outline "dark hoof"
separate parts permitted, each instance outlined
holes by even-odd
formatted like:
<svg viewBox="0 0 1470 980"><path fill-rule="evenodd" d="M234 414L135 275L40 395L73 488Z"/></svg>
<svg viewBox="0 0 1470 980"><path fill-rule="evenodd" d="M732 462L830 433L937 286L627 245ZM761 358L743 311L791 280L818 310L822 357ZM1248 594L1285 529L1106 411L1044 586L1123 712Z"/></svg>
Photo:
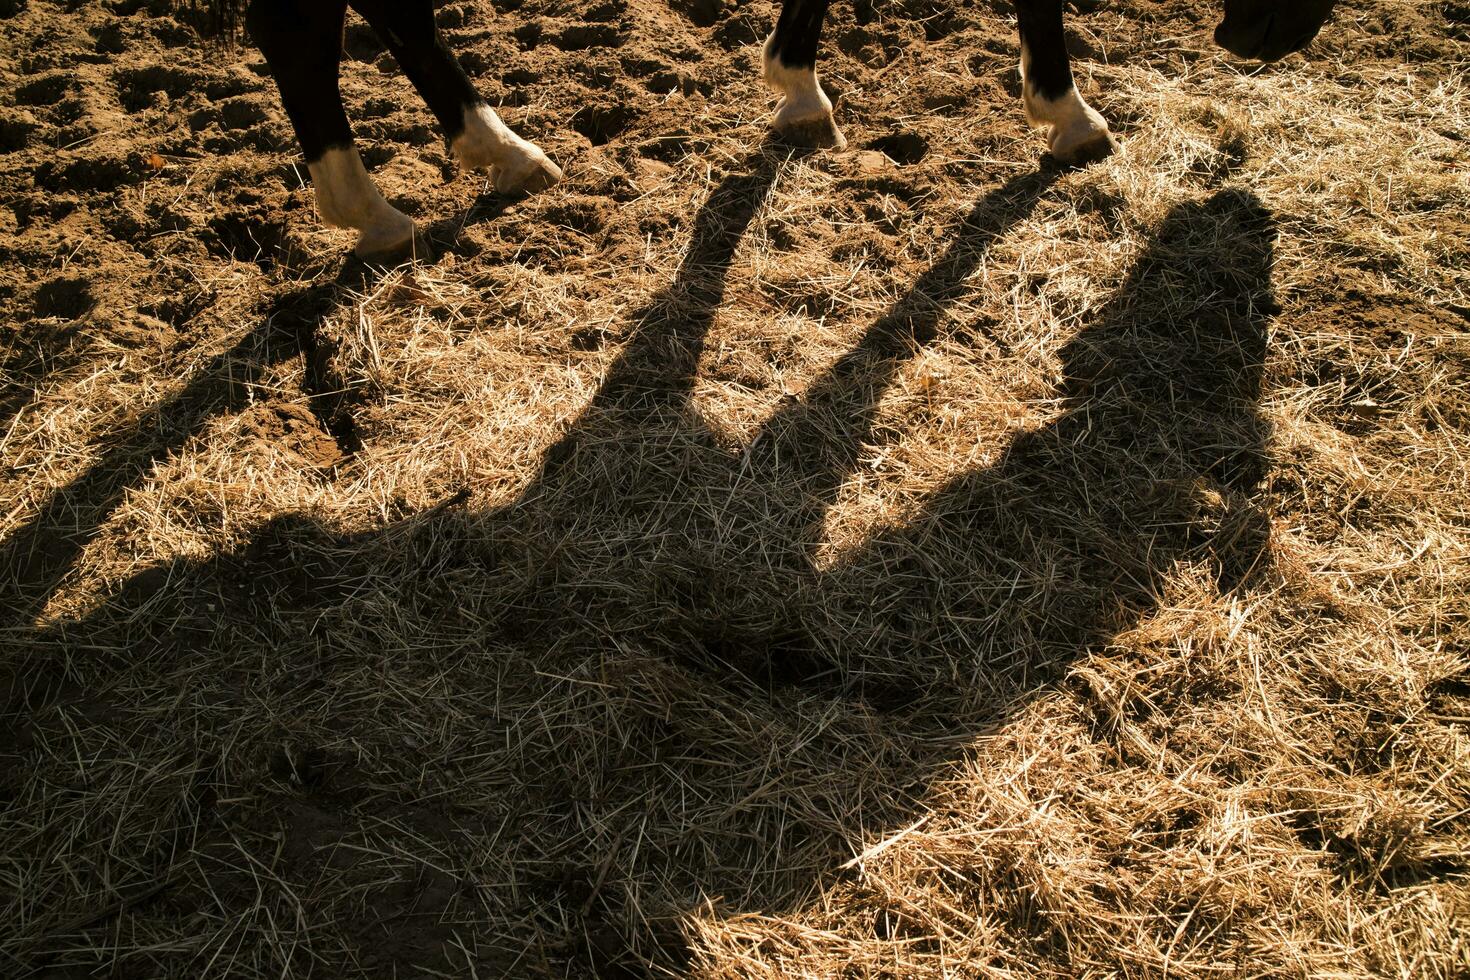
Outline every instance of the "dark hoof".
<svg viewBox="0 0 1470 980"><path fill-rule="evenodd" d="M830 115L776 126L775 133L781 141L791 146L827 149L840 151L846 148L847 141L833 119Z"/></svg>
<svg viewBox="0 0 1470 980"><path fill-rule="evenodd" d="M364 264L376 267L390 268L412 263L432 261L433 252L425 238L419 234L415 234L411 239L398 245L384 249L367 250L353 249L353 257Z"/></svg>
<svg viewBox="0 0 1470 980"><path fill-rule="evenodd" d="M1119 149L1119 145L1110 133L1104 133L1097 137L1070 149L1065 153L1054 154L1055 159L1062 165L1070 167L1083 167L1101 161L1112 155Z"/></svg>

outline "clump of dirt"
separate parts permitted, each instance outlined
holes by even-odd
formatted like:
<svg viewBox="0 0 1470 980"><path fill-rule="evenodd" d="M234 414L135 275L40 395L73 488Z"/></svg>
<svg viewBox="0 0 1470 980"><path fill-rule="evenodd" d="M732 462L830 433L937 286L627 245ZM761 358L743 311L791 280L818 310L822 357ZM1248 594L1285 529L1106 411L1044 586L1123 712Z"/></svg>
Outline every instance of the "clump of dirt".
<svg viewBox="0 0 1470 980"><path fill-rule="evenodd" d="M260 406L243 414L239 422L238 433L244 440L254 440L272 447L286 448L298 456L308 465L321 469L328 469L343 461L344 453L334 437L322 428L310 409L305 405L289 403L274 403ZM248 450L248 446L241 446L242 450Z"/></svg>

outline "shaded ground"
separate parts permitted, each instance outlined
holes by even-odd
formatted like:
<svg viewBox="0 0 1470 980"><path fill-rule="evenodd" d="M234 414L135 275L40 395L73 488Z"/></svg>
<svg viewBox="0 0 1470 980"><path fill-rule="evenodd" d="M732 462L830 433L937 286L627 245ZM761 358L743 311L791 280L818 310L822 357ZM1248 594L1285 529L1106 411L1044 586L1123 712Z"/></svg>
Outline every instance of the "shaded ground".
<svg viewBox="0 0 1470 980"><path fill-rule="evenodd" d="M774 12L765 4L444 4L438 15L485 93L568 170L565 185L526 202L498 199L448 161L424 111L364 26L349 26L344 93L384 192L428 227L436 262L384 273L343 261L344 235L319 229L260 56L205 46L188 23L127 2L75 8L31 1L3 10L9 119L0 129L4 621L3 956L17 975L863 975L1459 975L1467 959L1466 519L1465 16L1456 4L1349 3L1311 54L1249 76L1211 50L1201 4L1115 2L1072 22L1084 88L1125 137L1121 157L1080 173L1052 169L1020 122L1006 4L838 10L826 47L853 153L804 154L764 142L756 46Z"/></svg>

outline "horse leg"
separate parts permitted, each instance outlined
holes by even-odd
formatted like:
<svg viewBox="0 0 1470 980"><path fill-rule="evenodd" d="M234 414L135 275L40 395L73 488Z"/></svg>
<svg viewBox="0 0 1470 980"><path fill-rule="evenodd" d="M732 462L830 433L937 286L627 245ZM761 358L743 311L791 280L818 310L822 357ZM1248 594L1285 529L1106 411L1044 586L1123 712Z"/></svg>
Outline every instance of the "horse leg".
<svg viewBox="0 0 1470 980"><path fill-rule="evenodd" d="M319 212L326 224L358 231L355 254L368 261L397 259L413 248L414 221L388 204L367 173L354 146L352 131L341 102L338 79L345 0L253 0L246 14L246 26L267 60L304 154L316 194Z"/></svg>
<svg viewBox="0 0 1470 980"><path fill-rule="evenodd" d="M1053 157L1065 164L1082 164L1105 158L1117 148L1104 119L1084 101L1075 88L1064 41L1063 24L1063 0L1016 0L1021 42L1021 70L1023 81L1023 98L1027 119L1032 125L1048 127L1048 145Z"/></svg>
<svg viewBox="0 0 1470 980"><path fill-rule="evenodd" d="M503 193L532 193L558 182L562 172L539 147L511 131L478 93L436 28L430 0L350 0L353 9L363 16L391 52L439 122L451 151L465 168L489 168L496 191Z"/></svg>
<svg viewBox="0 0 1470 980"><path fill-rule="evenodd" d="M783 140L799 145L843 149L847 142L833 119L832 104L817 80L815 62L822 24L830 0L784 0L776 27L765 43L763 50L764 79L782 96L771 125Z"/></svg>

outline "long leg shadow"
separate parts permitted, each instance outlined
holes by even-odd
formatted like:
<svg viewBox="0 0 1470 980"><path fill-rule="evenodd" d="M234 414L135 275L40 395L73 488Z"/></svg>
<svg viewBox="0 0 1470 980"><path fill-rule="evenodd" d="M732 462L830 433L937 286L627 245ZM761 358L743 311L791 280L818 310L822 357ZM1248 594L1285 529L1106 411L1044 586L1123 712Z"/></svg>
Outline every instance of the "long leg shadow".
<svg viewBox="0 0 1470 980"><path fill-rule="evenodd" d="M786 576L806 568L810 541L871 427L874 407L908 356L933 339L948 308L962 296L990 246L1029 214L1061 172L1050 169L1015 178L987 193L953 226L946 250L885 313L869 324L854 347L813 382L804 399L784 406L762 429L749 456L732 459L685 411L706 330L722 298L726 269L742 233L766 195L774 174L765 155L720 182L696 222L696 232L674 281L635 318L632 338L574 428L548 451L542 476L515 504L486 521L501 554L540 568L540 579L506 604L504 621L545 634L585 628L587 609L596 609L603 630L641 629L642 614L627 601L629 577L653 575L649 588L673 598L679 613L663 623L666 648L688 666L738 674L767 686L830 673L831 658L813 655L804 641L792 642L792 628L765 608L733 614L723 601L741 586L720 587L750 567L737 557L727 568L709 543L723 538L745 552L754 533L766 539L756 549ZM609 491L624 494L610 520L595 519ZM783 485L779 502L750 490L764 483Z"/></svg>
<svg viewBox="0 0 1470 980"><path fill-rule="evenodd" d="M847 619L847 633L864 637L863 650L848 666L868 675L904 677L926 702L951 701L950 715L986 710L1057 672L1155 607L1166 572L1181 558L1209 561L1222 591L1236 588L1261 566L1270 525L1256 495L1263 476L1268 425L1258 412L1267 323L1275 308L1271 287L1275 223L1254 196L1226 191L1172 211L1112 302L1062 349L1064 412L1054 423L1014 439L998 465L957 478L926 501L914 523L876 538L817 583L823 615ZM968 663L967 673L1007 680L986 690L956 691L942 680L955 662ZM924 654L944 650L944 663Z"/></svg>
<svg viewBox="0 0 1470 980"><path fill-rule="evenodd" d="M802 398L788 403L765 424L753 441L750 464L744 482L796 481L805 499L805 506L788 516L793 525L789 532L809 548L820 533L820 517L857 463L856 453L871 436L874 410L906 360L935 339L946 310L965 293L969 277L978 269L990 247L1030 213L1061 172L1050 169L1019 176L986 194L950 229L950 243L941 257L886 311L864 330L856 345L813 381ZM1007 345L982 327L979 332L1003 354Z"/></svg>
<svg viewBox="0 0 1470 980"><path fill-rule="evenodd" d="M547 452L541 482L552 482L576 454L579 444L591 433L609 429L636 429L654 417L681 411L689 399L706 334L723 300L730 264L748 226L768 196L780 168L777 144L765 144L748 154L716 185L695 218L691 241L670 285L656 294L633 319L630 337L574 427ZM524 496L531 499L541 492L535 487Z"/></svg>
<svg viewBox="0 0 1470 980"><path fill-rule="evenodd" d="M969 280L996 241L1029 216L1062 171L1050 168L1018 176L984 194L949 230L945 250L890 307L868 325L853 346L810 383L803 397L785 402L753 437L748 451L720 482L724 495L717 508L727 522L742 519L778 544L764 548L769 560L798 582L810 568L811 553L821 537L823 515L856 465L858 453L871 436L876 407L906 361L936 339L948 310L971 288ZM824 654L804 637L804 628L764 609L743 618L719 614L716 602L691 602L688 619L694 624L692 642L682 645L681 662L697 669L731 673L766 690L792 685L826 689L843 685L829 651ZM865 681L858 687L871 697L891 702L909 697L902 691ZM772 511L766 491L780 486L785 508ZM1006 344L980 326L980 335L1002 352Z"/></svg>
<svg viewBox="0 0 1470 980"><path fill-rule="evenodd" d="M328 351L323 347L318 328L343 288L361 287L370 269L350 262L335 279L297 290L277 299L257 326L227 350L213 358L183 389L148 410L89 467L65 486L51 492L36 514L0 543L0 608L9 612L8 622L18 625L36 616L128 491L155 464L176 452L212 417L243 406L252 387L273 366L295 357L305 357L307 374L306 388L313 411L346 451L355 448L350 419L336 403L341 394L326 378Z"/></svg>

